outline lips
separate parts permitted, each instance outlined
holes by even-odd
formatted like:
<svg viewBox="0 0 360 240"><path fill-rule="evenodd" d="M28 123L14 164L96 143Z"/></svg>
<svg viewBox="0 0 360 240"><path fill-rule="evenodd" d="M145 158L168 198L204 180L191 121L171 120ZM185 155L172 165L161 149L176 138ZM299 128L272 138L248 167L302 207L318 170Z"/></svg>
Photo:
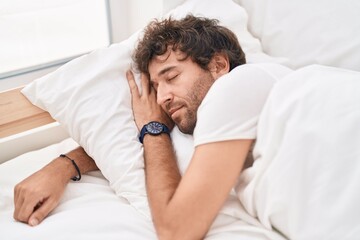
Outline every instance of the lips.
<svg viewBox="0 0 360 240"><path fill-rule="evenodd" d="M169 117L170 115L171 117L171 119L174 113L175 113L183 107L184 106L176 106L178 107L173 107L168 110Z"/></svg>

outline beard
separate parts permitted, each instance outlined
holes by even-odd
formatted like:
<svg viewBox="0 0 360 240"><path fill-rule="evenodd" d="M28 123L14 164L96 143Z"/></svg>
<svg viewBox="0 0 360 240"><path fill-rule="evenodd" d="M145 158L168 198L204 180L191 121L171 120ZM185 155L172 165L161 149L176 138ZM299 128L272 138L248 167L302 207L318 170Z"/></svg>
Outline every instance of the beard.
<svg viewBox="0 0 360 240"><path fill-rule="evenodd" d="M184 110L185 112L180 119L172 119L178 127L181 132L185 134L193 134L197 121L197 112L199 107L206 95L215 80L209 71L205 71L205 72L196 78L192 87L188 92L187 96L183 102L185 108Z"/></svg>

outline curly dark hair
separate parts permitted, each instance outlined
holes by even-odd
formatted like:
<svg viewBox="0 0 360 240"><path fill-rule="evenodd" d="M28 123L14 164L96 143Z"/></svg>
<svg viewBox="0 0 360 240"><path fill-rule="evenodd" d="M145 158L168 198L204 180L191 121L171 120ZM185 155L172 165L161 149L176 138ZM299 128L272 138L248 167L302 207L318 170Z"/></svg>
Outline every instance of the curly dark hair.
<svg viewBox="0 0 360 240"><path fill-rule="evenodd" d="M139 42L135 50L133 58L139 71L149 75L148 65L154 56L164 54L170 45L173 50L179 50L186 55L185 60L188 56L203 69L207 70L208 65L215 53L224 53L228 56L230 67L230 71L237 66L246 63L245 55L241 47L235 34L225 27L219 25L219 21L215 19L210 19L188 15L180 20L175 20L171 18L160 21L156 20L152 21L145 29L143 37Z"/></svg>

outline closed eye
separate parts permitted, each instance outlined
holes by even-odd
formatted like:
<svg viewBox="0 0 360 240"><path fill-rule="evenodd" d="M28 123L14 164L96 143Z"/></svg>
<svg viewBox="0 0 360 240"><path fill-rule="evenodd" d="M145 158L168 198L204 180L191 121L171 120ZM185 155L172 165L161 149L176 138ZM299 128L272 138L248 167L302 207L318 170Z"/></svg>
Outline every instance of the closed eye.
<svg viewBox="0 0 360 240"><path fill-rule="evenodd" d="M175 75L171 77L168 78L167 81L171 81L178 77L179 74Z"/></svg>

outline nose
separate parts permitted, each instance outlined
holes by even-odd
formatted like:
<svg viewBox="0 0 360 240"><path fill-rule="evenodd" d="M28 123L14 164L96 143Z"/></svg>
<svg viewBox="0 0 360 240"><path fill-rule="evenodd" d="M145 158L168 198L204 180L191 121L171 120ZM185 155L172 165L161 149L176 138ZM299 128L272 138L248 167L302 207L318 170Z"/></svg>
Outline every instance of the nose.
<svg viewBox="0 0 360 240"><path fill-rule="evenodd" d="M161 84L159 84L157 90L157 103L160 105L162 105L172 101L173 97L173 93L172 95L171 91L168 86Z"/></svg>

